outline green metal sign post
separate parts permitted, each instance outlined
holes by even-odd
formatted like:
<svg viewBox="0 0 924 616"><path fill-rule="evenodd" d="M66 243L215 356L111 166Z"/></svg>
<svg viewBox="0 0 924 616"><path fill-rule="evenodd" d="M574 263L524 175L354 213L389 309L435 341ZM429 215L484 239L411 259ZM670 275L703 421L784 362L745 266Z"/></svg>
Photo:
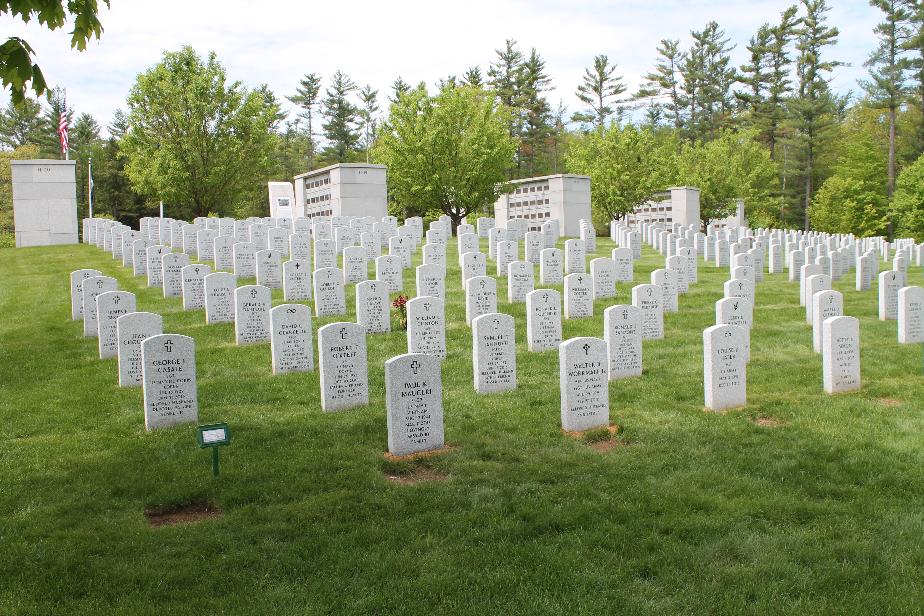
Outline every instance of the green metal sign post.
<svg viewBox="0 0 924 616"><path fill-rule="evenodd" d="M212 468L214 477L218 477L220 472L219 457L219 447L229 445L231 437L229 428L226 423L219 423L199 426L197 432L197 441L200 448L212 448Z"/></svg>

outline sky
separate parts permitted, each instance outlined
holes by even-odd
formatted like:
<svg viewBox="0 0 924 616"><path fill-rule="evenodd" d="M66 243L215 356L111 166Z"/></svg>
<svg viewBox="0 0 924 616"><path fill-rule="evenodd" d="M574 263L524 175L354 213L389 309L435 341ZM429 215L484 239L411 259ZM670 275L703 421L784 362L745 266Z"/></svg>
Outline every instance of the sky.
<svg viewBox="0 0 924 616"><path fill-rule="evenodd" d="M716 20L736 45L731 57L737 66L747 60L746 43L763 22L777 22L780 12L795 0L582 0L562 1L468 0L464 2L369 1L333 2L226 0L111 0L111 8L103 8L100 15L104 30L100 41L92 40L84 53L70 50L67 30L50 32L33 23L25 24L6 15L0 16L0 34L21 37L30 43L49 84L65 86L69 107L92 114L104 128L124 102L137 74L160 61L163 52L191 44L201 55L214 50L231 78L253 88L265 82L291 110L284 97L292 94L304 73L314 72L323 76L322 90L335 70L341 70L360 86L368 84L379 91L379 100L384 102L397 75L413 85L424 80L430 85L449 75L461 75L469 66L480 65L484 74L507 38L515 39L526 54L533 46L546 61L553 88L547 95L554 108L561 100L571 113L582 108L574 93L585 69L600 52L616 63L631 93L657 62L656 46L662 38L679 38L683 47L690 45L690 31L702 29L709 20ZM829 22L842 32L829 57L850 64L835 70L831 86L840 93L858 90L857 80L865 78L864 62L876 44L873 28L882 14L863 0L830 0ZM8 91L1 92L0 104L7 105Z"/></svg>

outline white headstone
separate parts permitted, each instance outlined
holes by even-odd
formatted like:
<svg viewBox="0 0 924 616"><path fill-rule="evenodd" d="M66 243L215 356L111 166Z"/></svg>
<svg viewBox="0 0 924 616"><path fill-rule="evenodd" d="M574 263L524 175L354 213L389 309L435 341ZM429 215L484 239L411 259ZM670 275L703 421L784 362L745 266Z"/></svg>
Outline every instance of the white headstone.
<svg viewBox="0 0 924 616"><path fill-rule="evenodd" d="M320 375L321 407L323 411L330 412L348 409L369 404L366 332L362 325L346 322L334 322L318 329L318 348Z"/></svg>
<svg viewBox="0 0 924 616"><path fill-rule="evenodd" d="M96 308L98 324L98 344L100 360L117 356L118 352L117 319L122 316L136 311L136 294L124 291L109 291L96 296Z"/></svg>
<svg viewBox="0 0 924 616"><path fill-rule="evenodd" d="M516 349L514 316L498 313L481 315L472 321L474 387L477 393L496 393L516 389Z"/></svg>
<svg viewBox="0 0 924 616"><path fill-rule="evenodd" d="M384 283L387 287L390 293L399 293L403 291L403 268L401 264L401 257L394 255L384 255L377 258L375 262L376 279Z"/></svg>
<svg viewBox="0 0 924 616"><path fill-rule="evenodd" d="M205 276L212 273L210 265L197 263L186 266L181 270L182 280L183 309L188 310L201 309L205 307L205 293L204 280Z"/></svg>
<svg viewBox="0 0 924 616"><path fill-rule="evenodd" d="M579 273L586 273L586 256L585 245L583 241L578 239L570 239L565 241L565 270L566 274Z"/></svg>
<svg viewBox="0 0 924 616"><path fill-rule="evenodd" d="M882 272L879 275L878 295L879 303L879 320L883 321L897 319L898 307L898 291L905 286L905 276L903 272L891 270Z"/></svg>
<svg viewBox="0 0 924 616"><path fill-rule="evenodd" d="M314 300L315 306L315 316L320 317L342 315L346 313L346 309L344 283L342 271L337 268L330 267L315 270L312 275L313 279Z"/></svg>
<svg viewBox="0 0 924 616"><path fill-rule="evenodd" d="M593 277L587 274L579 273L572 273L564 277L564 313L565 319L583 318L593 316Z"/></svg>
<svg viewBox="0 0 924 616"><path fill-rule="evenodd" d="M549 289L539 289L526 294L527 345L530 352L541 352L558 348L562 340L562 320L561 297L557 290Z"/></svg>
<svg viewBox="0 0 924 616"><path fill-rule="evenodd" d="M384 283L376 280L367 280L356 285L355 289L356 299L355 303L357 322L365 328L368 333L383 333L391 331L390 308L389 293Z"/></svg>
<svg viewBox="0 0 924 616"><path fill-rule="evenodd" d="M249 242L238 242L233 245L233 260L234 264L233 269L235 276L239 278L254 278L256 275L255 252L255 245Z"/></svg>
<svg viewBox="0 0 924 616"><path fill-rule="evenodd" d="M462 288L465 288L467 280L473 277L486 275L486 257L483 253L477 252L464 253L461 257L461 276Z"/></svg>
<svg viewBox="0 0 924 616"><path fill-rule="evenodd" d="M425 263L417 267L415 272L416 276L416 288L418 297L428 296L435 297L445 300L445 269L437 263Z"/></svg>
<svg viewBox="0 0 924 616"><path fill-rule="evenodd" d="M313 339L310 307L302 304L283 304L270 309L270 318L272 368L274 374L281 374L291 372L306 372L314 370Z"/></svg>
<svg viewBox="0 0 924 616"><path fill-rule="evenodd" d="M278 289L282 288L282 264L281 255L278 251L270 249L257 251L255 255L256 271L256 278L257 284L273 289Z"/></svg>
<svg viewBox="0 0 924 616"><path fill-rule="evenodd" d="M195 350L195 342L193 338L176 334L162 334L146 338L141 344L145 427L148 431L183 423L196 423L198 419L198 407Z"/></svg>
<svg viewBox="0 0 924 616"><path fill-rule="evenodd" d="M829 318L837 316L843 316L843 297L841 293L837 291L828 289L829 290L821 290L815 293L812 298L812 305L813 315L811 324L813 328L813 348L816 353L822 353L822 326L824 321Z"/></svg>
<svg viewBox="0 0 924 616"><path fill-rule="evenodd" d="M206 324L227 323L233 323L235 319L235 292L237 285L237 278L231 272L217 272L208 274L203 278L204 287L204 295L206 319Z"/></svg>
<svg viewBox="0 0 924 616"><path fill-rule="evenodd" d="M473 319L483 314L493 313L497 312L497 284L494 278L487 276L477 276L469 279L466 284L466 323L470 325Z"/></svg>
<svg viewBox="0 0 924 616"><path fill-rule="evenodd" d="M616 296L616 266L614 260L607 258L596 258L591 260L590 265L591 275L593 279L594 287L594 299L612 298Z"/></svg>
<svg viewBox="0 0 924 616"><path fill-rule="evenodd" d="M409 353L420 353L433 355L442 359L446 357L446 346L444 308L443 301L435 297L417 297L407 302L406 306L408 323L407 336Z"/></svg>
<svg viewBox="0 0 924 616"><path fill-rule="evenodd" d="M102 276L100 271L93 269L82 269L71 272L70 276L71 308L72 320L83 320L83 308L82 285L83 281L91 277Z"/></svg>
<svg viewBox="0 0 924 616"><path fill-rule="evenodd" d="M898 342L902 344L920 343L924 341L924 289L918 286L907 286L898 291L898 308L897 312L898 326Z"/></svg>
<svg viewBox="0 0 924 616"><path fill-rule="evenodd" d="M271 306L271 290L267 287L260 285L247 285L235 289L235 330L236 344L241 345L270 341L269 318L269 313Z"/></svg>
<svg viewBox="0 0 924 616"><path fill-rule="evenodd" d="M290 260L283 263L283 287L284 299L287 301L306 301L312 299L312 280L309 262L301 260Z"/></svg>
<svg viewBox="0 0 924 616"><path fill-rule="evenodd" d="M632 305L639 308L641 316L642 336L643 340L660 339L664 338L662 291L661 286L649 284L641 284L632 288Z"/></svg>
<svg viewBox="0 0 924 616"><path fill-rule="evenodd" d="M508 264L507 279L508 277L508 303L521 303L525 302L526 295L534 290L534 268L533 264L527 261L514 261Z"/></svg>
<svg viewBox="0 0 924 616"><path fill-rule="evenodd" d="M746 330L735 325L715 325L703 330L704 354L704 387L706 408L715 411L746 406Z"/></svg>
<svg viewBox="0 0 924 616"><path fill-rule="evenodd" d="M83 318L83 333L84 337L94 337L98 336L98 324L96 298L103 293L117 290L118 286L116 279L108 276L93 276L84 279L80 286Z"/></svg>
<svg viewBox="0 0 924 616"><path fill-rule="evenodd" d="M604 340L607 346L608 364L608 380L616 380L641 375L643 367L642 360L642 336L641 313L639 309L632 305L617 305L607 308L604 312Z"/></svg>
<svg viewBox="0 0 924 616"><path fill-rule="evenodd" d="M547 248L541 251L540 270L540 284L547 285L561 284L563 281L563 260L562 251L556 248Z"/></svg>
<svg viewBox="0 0 924 616"><path fill-rule="evenodd" d="M162 334L163 322L161 315L147 312L133 312L118 317L116 321L119 387L140 387L143 381L142 371L141 342L150 337Z"/></svg>
<svg viewBox="0 0 924 616"><path fill-rule="evenodd" d="M609 425L609 404L607 354L605 341L599 338L589 337L576 337L563 342L559 347L561 411L562 428L567 431L584 431Z"/></svg>
<svg viewBox="0 0 924 616"><path fill-rule="evenodd" d="M861 389L860 368L860 358L859 321L856 317L844 316L827 318L822 324L822 362L824 390L830 394L854 391Z"/></svg>
<svg viewBox="0 0 924 616"><path fill-rule="evenodd" d="M385 372L388 442L389 452L393 455L405 455L442 448L444 443L443 409L440 359L429 355L408 353L391 358L385 362Z"/></svg>

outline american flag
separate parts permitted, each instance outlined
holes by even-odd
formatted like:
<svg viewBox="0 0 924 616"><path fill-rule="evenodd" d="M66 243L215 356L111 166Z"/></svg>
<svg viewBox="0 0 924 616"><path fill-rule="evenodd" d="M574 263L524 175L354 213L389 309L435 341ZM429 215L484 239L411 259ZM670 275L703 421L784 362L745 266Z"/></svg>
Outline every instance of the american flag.
<svg viewBox="0 0 924 616"><path fill-rule="evenodd" d="M69 148L68 145L68 133L67 114L65 109L60 114L58 130L62 150L62 154L67 154Z"/></svg>

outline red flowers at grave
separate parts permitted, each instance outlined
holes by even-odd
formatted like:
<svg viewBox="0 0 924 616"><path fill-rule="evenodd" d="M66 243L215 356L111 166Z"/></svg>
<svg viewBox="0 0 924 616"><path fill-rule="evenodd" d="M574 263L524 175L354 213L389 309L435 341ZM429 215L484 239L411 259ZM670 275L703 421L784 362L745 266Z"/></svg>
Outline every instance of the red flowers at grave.
<svg viewBox="0 0 924 616"><path fill-rule="evenodd" d="M393 309L399 311L399 325L400 329L407 330L407 323L406 304L408 300L407 296L402 294L395 298L392 303Z"/></svg>

